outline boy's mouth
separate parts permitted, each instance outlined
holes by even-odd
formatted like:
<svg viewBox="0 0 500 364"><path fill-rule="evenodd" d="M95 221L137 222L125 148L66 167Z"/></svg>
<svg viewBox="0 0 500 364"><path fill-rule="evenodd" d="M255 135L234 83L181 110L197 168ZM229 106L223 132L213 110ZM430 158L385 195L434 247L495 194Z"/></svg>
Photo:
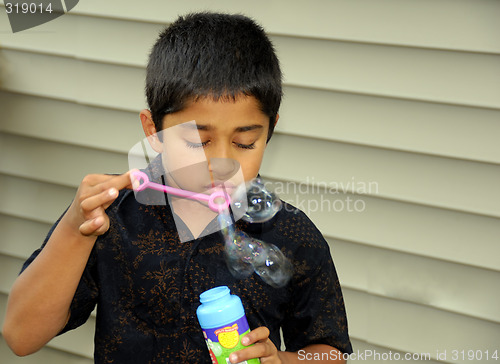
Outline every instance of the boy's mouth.
<svg viewBox="0 0 500 364"><path fill-rule="evenodd" d="M223 190L229 195L231 195L237 187L233 182L229 181L214 181L214 182L210 184L205 186L206 192L204 193L212 193L217 190Z"/></svg>

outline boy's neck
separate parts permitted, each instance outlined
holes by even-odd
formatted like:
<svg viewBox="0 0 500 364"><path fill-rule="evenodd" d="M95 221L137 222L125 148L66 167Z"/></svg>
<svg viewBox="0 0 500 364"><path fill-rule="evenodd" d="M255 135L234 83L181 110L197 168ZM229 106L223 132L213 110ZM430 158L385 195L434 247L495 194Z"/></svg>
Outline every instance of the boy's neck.
<svg viewBox="0 0 500 364"><path fill-rule="evenodd" d="M183 222L190 231L194 238L198 238L208 225L217 217L217 213L216 213L198 201L176 197L172 197L171 202L171 206L174 212Z"/></svg>

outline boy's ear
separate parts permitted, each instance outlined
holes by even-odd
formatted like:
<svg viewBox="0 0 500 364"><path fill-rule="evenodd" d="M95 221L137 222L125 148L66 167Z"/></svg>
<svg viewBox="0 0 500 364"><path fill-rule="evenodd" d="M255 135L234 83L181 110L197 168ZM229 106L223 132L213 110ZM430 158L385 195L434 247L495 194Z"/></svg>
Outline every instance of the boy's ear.
<svg viewBox="0 0 500 364"><path fill-rule="evenodd" d="M274 128L275 127L279 119L279 115L277 112L276 117L274 124Z"/></svg>
<svg viewBox="0 0 500 364"><path fill-rule="evenodd" d="M145 109L140 112L140 118L143 130L147 138L149 143L155 152L161 153L163 150L162 142L158 136L155 125L152 119L152 116L150 110Z"/></svg>

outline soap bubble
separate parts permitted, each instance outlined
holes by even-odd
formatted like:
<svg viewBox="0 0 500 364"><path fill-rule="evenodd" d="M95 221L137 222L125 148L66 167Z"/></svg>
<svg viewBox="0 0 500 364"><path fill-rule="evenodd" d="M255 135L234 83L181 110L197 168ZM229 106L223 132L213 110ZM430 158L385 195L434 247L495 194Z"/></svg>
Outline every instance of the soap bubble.
<svg viewBox="0 0 500 364"><path fill-rule="evenodd" d="M281 200L273 193L267 189L260 178L256 178L243 185L241 185L234 194L233 199L235 208L237 209L241 206L245 205L244 202L248 203L247 209L242 218L251 223L261 223L270 220L281 208Z"/></svg>
<svg viewBox="0 0 500 364"><path fill-rule="evenodd" d="M249 277L254 271L252 264L244 261L240 258L231 255L226 253L226 264L230 272L235 278L239 279L243 279Z"/></svg>
<svg viewBox="0 0 500 364"><path fill-rule="evenodd" d="M253 266L257 274L268 284L275 288L283 287L287 284L291 277L293 269L291 263L275 245L271 244L266 244L265 259L253 262Z"/></svg>
<svg viewBox="0 0 500 364"><path fill-rule="evenodd" d="M219 210L218 222L225 241L225 253L226 263L231 274L238 279L246 278L254 272L259 275L264 282L275 288L284 287L290 280L293 270L292 265L279 248L272 244L251 237L245 233L235 229L233 217L228 209ZM261 179L255 179L244 185L241 185L233 196L232 207L239 209L239 213L245 212L242 218L252 223L261 223L269 220L281 209L281 200L273 193L267 190ZM245 202L248 202L248 209L244 211L243 206L247 207Z"/></svg>
<svg viewBox="0 0 500 364"><path fill-rule="evenodd" d="M234 257L246 262L249 262L248 258L249 252L248 243L251 239L247 234L243 232L238 230L233 233L232 236L225 234L226 252L232 257ZM225 231L222 232L225 233Z"/></svg>
<svg viewBox="0 0 500 364"><path fill-rule="evenodd" d="M253 265L260 264L265 261L266 257L266 243L260 240L252 238L245 240L244 242L246 246L245 250L246 254L243 259Z"/></svg>
<svg viewBox="0 0 500 364"><path fill-rule="evenodd" d="M248 259L249 254L248 243L251 239L246 233L239 231L234 231L230 232L227 230L222 230L225 240L225 257L227 266L233 276L239 279L245 278L249 276L255 271Z"/></svg>
<svg viewBox="0 0 500 364"><path fill-rule="evenodd" d="M220 229L225 237L231 241L234 239L235 231L235 229L233 219L228 210L229 209L224 209L219 211L217 218L220 228Z"/></svg>
<svg viewBox="0 0 500 364"><path fill-rule="evenodd" d="M228 234L228 230L222 230L225 238L225 251L226 263L232 275L239 279L245 278L251 275L254 271L268 284L275 288L284 287L290 279L292 274L292 265L280 250L276 246L248 236L245 232L235 231L233 235Z"/></svg>

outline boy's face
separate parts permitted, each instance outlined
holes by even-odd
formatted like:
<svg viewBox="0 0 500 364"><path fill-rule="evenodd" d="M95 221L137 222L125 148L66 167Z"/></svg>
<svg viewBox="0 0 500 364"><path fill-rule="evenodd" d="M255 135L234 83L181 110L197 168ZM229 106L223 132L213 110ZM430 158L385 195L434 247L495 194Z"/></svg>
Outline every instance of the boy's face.
<svg viewBox="0 0 500 364"><path fill-rule="evenodd" d="M258 101L254 97L248 96L238 96L235 101L229 100L215 101L209 97L190 103L181 111L166 115L163 120L162 141L162 155L164 167L168 173L168 183L172 186L196 192L204 192L211 187L222 183L229 189L244 181L249 181L257 176L264 154L269 126L269 118L260 110Z"/></svg>

